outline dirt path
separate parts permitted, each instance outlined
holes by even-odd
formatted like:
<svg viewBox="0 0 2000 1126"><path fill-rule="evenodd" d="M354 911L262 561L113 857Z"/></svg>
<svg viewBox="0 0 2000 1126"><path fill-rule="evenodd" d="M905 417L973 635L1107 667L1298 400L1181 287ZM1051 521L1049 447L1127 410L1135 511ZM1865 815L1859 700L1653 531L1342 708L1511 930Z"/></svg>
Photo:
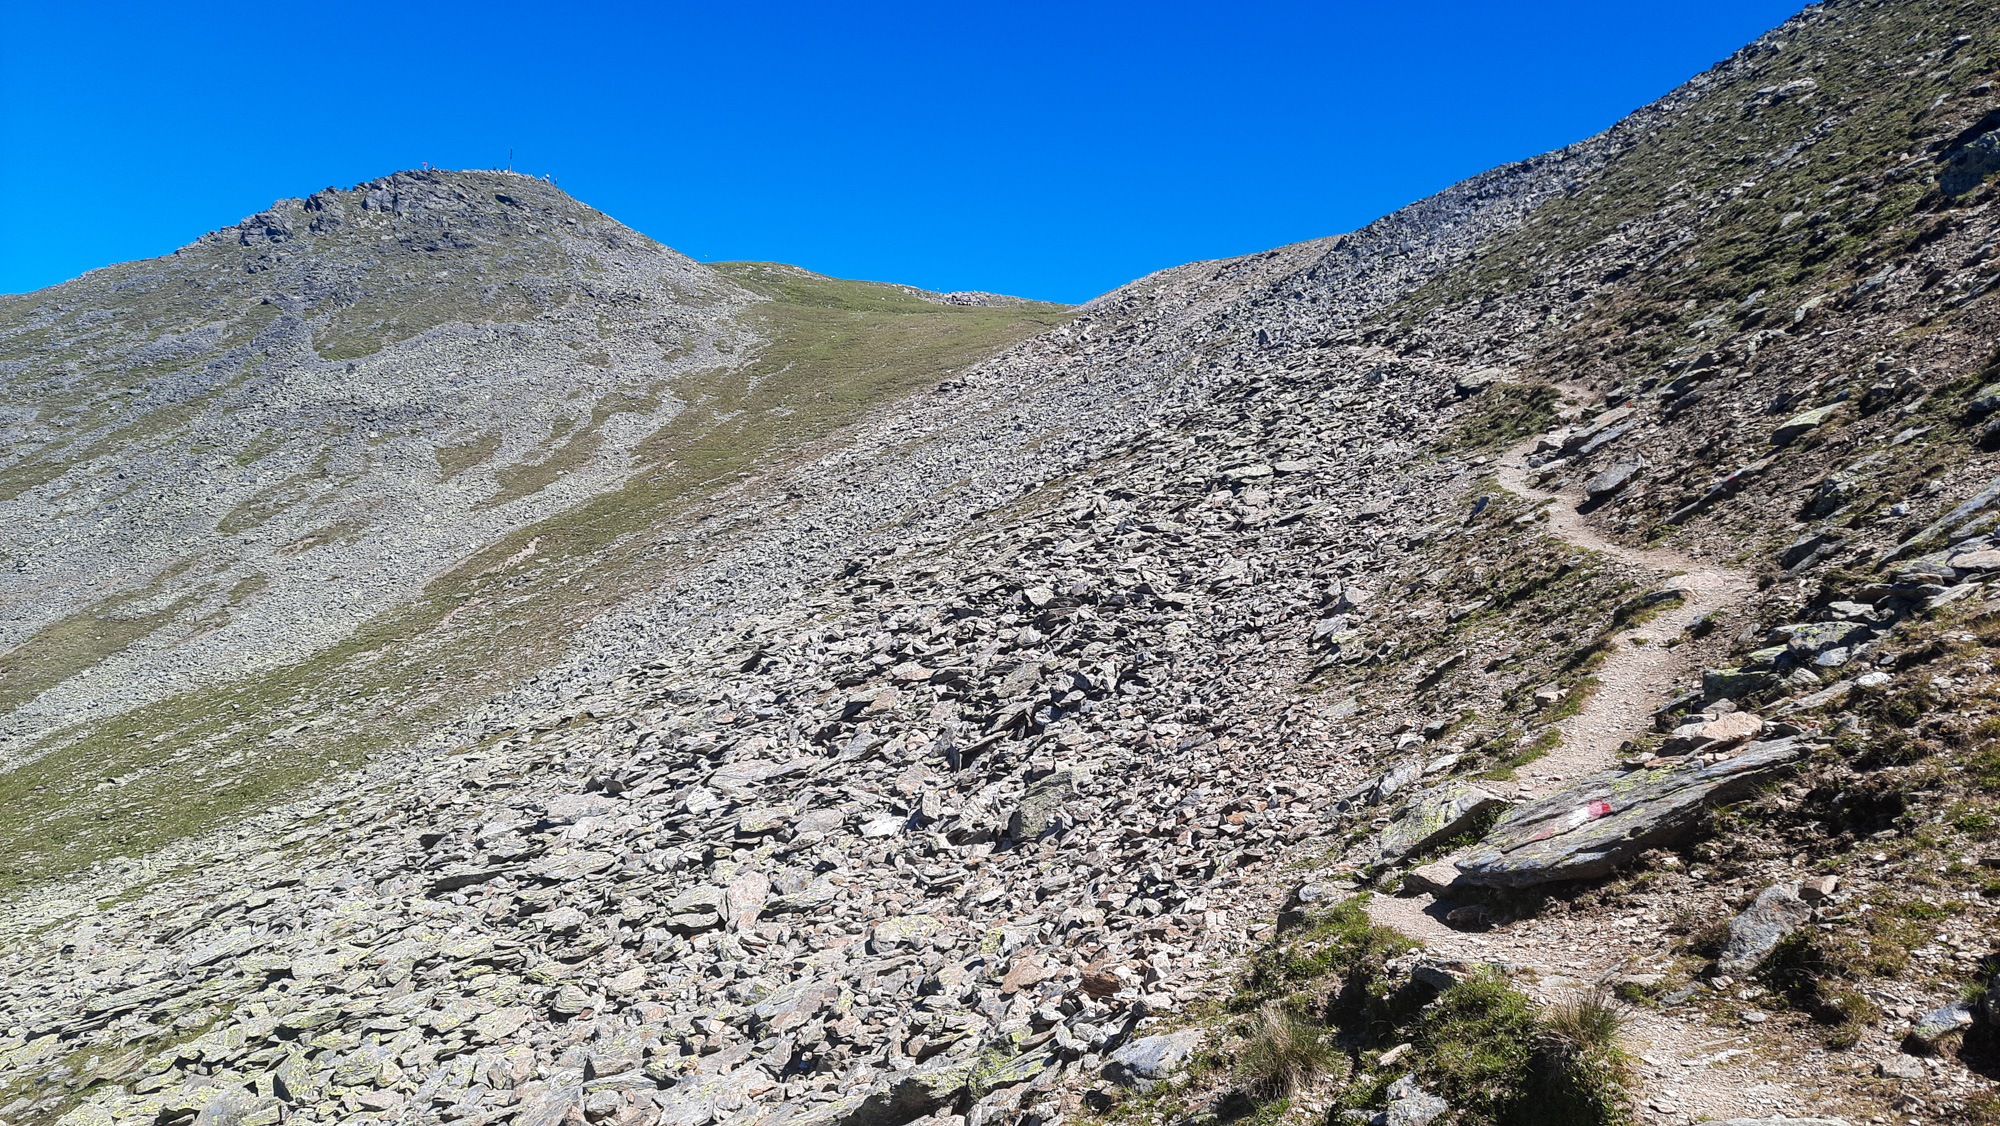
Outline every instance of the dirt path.
<svg viewBox="0 0 2000 1126"><path fill-rule="evenodd" d="M1685 650L1665 646L1702 615L1737 603L1754 590L1753 582L1741 573L1694 560L1675 551L1629 547L1603 538L1576 509L1582 497L1545 492L1530 485L1526 459L1535 444L1532 439L1500 455L1496 476L1503 487L1533 502L1547 504L1548 533L1569 543L1661 575L1660 588L1679 588L1684 598L1644 626L1623 633L1596 676L1600 686L1582 711L1557 725L1563 743L1535 765L1533 775L1543 791L1558 789L1577 778L1608 767L1621 742L1650 729L1651 713L1668 700L1674 679L1690 669Z"/></svg>
<svg viewBox="0 0 2000 1126"><path fill-rule="evenodd" d="M1667 550L1636 548L1606 540L1576 511L1582 496L1547 492L1531 485L1526 460L1535 443L1531 440L1500 455L1497 476L1503 487L1546 508L1548 535L1659 575L1659 586L1683 590L1683 600L1651 621L1622 634L1597 675L1598 688L1579 713L1558 724L1563 743L1522 779L1532 794L1551 793L1610 765L1623 741L1650 729L1651 713L1668 699L1675 679L1692 667L1685 648L1664 646L1700 616L1739 602L1755 588L1744 575ZM1830 1113L1813 1096L1812 1087L1743 1027L1719 1026L1700 1013L1683 1009L1630 1010L1624 1039L1634 1058L1639 1119L1648 1123L1688 1123L1705 1119ZM1420 940L1439 957L1520 966L1522 987L1545 1003L1555 1002L1620 975L1654 973L1667 969L1672 957L1659 919L1635 912L1535 918L1484 933L1467 933L1443 925L1443 909L1427 895L1408 898L1375 897L1369 908L1375 920Z"/></svg>

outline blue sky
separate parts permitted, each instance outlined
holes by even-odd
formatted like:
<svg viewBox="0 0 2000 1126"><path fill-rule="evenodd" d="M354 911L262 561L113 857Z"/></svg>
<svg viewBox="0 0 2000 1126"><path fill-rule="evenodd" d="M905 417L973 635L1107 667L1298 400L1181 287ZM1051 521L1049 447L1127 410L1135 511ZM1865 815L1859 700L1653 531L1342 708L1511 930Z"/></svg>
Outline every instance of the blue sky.
<svg viewBox="0 0 2000 1126"><path fill-rule="evenodd" d="M698 259L774 259L841 276L1079 301L1160 267L1342 232L1476 172L1594 134L1794 13L1799 0L1662 0L1647 4L1433 0L1424 4L1326 2L917 4L653 3L351 5L13 1L0 16L0 293L36 289L110 262L160 254L284 198L416 166L493 167L553 173L571 194Z"/></svg>

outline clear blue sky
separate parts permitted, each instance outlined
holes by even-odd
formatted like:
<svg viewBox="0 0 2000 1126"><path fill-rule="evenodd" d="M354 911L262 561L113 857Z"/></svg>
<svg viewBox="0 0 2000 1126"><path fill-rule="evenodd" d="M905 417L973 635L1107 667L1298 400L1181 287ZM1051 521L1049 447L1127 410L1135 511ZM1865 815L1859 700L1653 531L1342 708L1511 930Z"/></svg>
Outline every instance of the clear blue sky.
<svg viewBox="0 0 2000 1126"><path fill-rule="evenodd" d="M430 162L449 167L515 166L555 174L570 193L698 259L778 259L835 275L1080 301L1157 268L1342 232L1493 165L1561 146L1602 129L1791 15L1802 0L1307 2L697 3L172 4L13 0L0 15L0 293L36 289L110 262L161 254L282 198Z"/></svg>

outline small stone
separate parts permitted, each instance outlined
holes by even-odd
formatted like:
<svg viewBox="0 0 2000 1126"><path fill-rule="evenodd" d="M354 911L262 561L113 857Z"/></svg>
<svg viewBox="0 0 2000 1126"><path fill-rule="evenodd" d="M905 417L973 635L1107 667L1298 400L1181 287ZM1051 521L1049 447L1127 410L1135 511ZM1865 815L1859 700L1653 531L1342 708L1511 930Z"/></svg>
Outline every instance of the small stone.
<svg viewBox="0 0 2000 1126"><path fill-rule="evenodd" d="M686 891L670 900L666 906L669 928L680 933L696 933L721 926L724 914L726 894L724 889L707 884Z"/></svg>
<svg viewBox="0 0 2000 1126"><path fill-rule="evenodd" d="M1792 417L1774 430L1770 440L1775 445L1787 445L1824 423L1840 409L1841 404L1837 403L1803 412Z"/></svg>
<svg viewBox="0 0 2000 1126"><path fill-rule="evenodd" d="M1906 1055L1899 1055L1878 1060L1876 1068L1879 1077L1909 1080L1919 1080L1928 1078L1926 1070L1919 1061Z"/></svg>
<svg viewBox="0 0 2000 1126"><path fill-rule="evenodd" d="M907 816L890 814L877 817L865 822L860 831L863 839L883 839L901 834L907 828L908 820Z"/></svg>
<svg viewBox="0 0 2000 1126"><path fill-rule="evenodd" d="M1727 974L1742 974L1754 969L1779 942L1811 919L1811 908L1799 897L1797 885L1780 884L1766 889L1757 896L1753 903L1729 923L1729 938L1716 965Z"/></svg>
<svg viewBox="0 0 2000 1126"><path fill-rule="evenodd" d="M574 984L564 984L556 990L550 1001L550 1011L560 1017L566 1018L576 1016L591 1007L591 999L581 988Z"/></svg>
<svg viewBox="0 0 2000 1126"><path fill-rule="evenodd" d="M647 970L643 967L634 967L604 980L604 988L615 996L629 996L636 993L644 987L647 981Z"/></svg>
<svg viewBox="0 0 2000 1126"><path fill-rule="evenodd" d="M532 1011L522 1007L503 1007L477 1017L471 1027L480 1039L489 1043L503 1040L511 1036L533 1017Z"/></svg>
<svg viewBox="0 0 2000 1126"><path fill-rule="evenodd" d="M1124 988L1123 982L1114 974L1107 972L1087 972L1082 975L1079 984L1082 991L1091 996L1099 998L1111 997Z"/></svg>
<svg viewBox="0 0 2000 1126"><path fill-rule="evenodd" d="M539 925L554 934L574 934L588 923L588 916L576 908L565 906L548 911L538 917Z"/></svg>
<svg viewBox="0 0 2000 1126"><path fill-rule="evenodd" d="M1058 972L1041 958L1029 955L1017 958L1002 979L1001 994L1011 994L1054 977Z"/></svg>
<svg viewBox="0 0 2000 1126"><path fill-rule="evenodd" d="M1452 1108L1446 1101L1420 1088L1412 1076L1404 1075L1391 1084L1386 1093L1389 1100L1384 1126L1426 1126L1450 1113Z"/></svg>
<svg viewBox="0 0 2000 1126"><path fill-rule="evenodd" d="M379 1112L393 1111L401 1106L404 1101L403 1096L395 1091L377 1090L363 1090L354 1096L356 1100L364 1109Z"/></svg>

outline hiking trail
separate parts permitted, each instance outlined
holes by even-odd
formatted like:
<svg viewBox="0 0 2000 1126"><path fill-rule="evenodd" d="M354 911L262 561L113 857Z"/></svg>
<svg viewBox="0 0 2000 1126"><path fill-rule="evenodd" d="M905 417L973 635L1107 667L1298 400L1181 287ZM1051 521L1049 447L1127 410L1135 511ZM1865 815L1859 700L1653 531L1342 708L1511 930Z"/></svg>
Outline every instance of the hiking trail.
<svg viewBox="0 0 2000 1126"><path fill-rule="evenodd" d="M1580 711L1556 724L1562 743L1522 772L1523 798L1551 795L1612 764L1622 743L1651 729L1651 714L1671 697L1675 680L1695 667L1689 647L1668 644L1702 616L1737 604L1755 589L1745 574L1668 549L1632 547L1606 538L1579 511L1580 491L1548 491L1531 484L1527 460L1539 439L1529 439L1498 456L1495 474L1502 487L1544 508L1546 535L1660 576L1655 589L1678 588L1683 597L1651 620L1621 632L1594 677L1597 683ZM1520 984L1542 1003L1558 1003L1621 975L1658 971L1670 954L1661 925L1635 914L1608 912L1529 918L1481 934L1457 930L1443 923L1443 907L1430 896L1377 896L1368 904L1371 918L1422 942L1432 954L1445 959L1518 965L1529 971ZM1635 1065L1635 1100L1642 1121L1679 1123L1749 1114L1812 1114L1819 1110L1786 1072L1751 1048L1749 1036L1712 1023L1695 1011L1628 1008L1624 1036Z"/></svg>

